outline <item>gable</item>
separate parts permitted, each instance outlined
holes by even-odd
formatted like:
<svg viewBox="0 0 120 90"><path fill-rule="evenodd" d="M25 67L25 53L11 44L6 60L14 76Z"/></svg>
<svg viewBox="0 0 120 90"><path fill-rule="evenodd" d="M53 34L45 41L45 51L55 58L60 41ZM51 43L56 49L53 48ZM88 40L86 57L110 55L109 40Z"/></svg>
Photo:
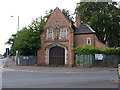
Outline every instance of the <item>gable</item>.
<svg viewBox="0 0 120 90"><path fill-rule="evenodd" d="M57 26L58 27L67 26L71 26L71 22L69 21L59 9L60 8L56 8L51 15L46 23L46 25L44 27L46 28L51 27L55 28Z"/></svg>

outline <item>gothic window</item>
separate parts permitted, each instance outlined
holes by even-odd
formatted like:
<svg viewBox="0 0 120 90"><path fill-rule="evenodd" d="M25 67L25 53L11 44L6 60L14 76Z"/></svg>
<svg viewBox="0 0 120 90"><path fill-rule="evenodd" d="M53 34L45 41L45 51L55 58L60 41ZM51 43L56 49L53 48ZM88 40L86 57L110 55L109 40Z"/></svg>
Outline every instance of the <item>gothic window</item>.
<svg viewBox="0 0 120 90"><path fill-rule="evenodd" d="M48 39L52 39L53 37L53 30L54 29L51 28L47 29L47 37Z"/></svg>
<svg viewBox="0 0 120 90"><path fill-rule="evenodd" d="M60 38L67 38L67 28L61 28L60 31Z"/></svg>
<svg viewBox="0 0 120 90"><path fill-rule="evenodd" d="M87 45L91 45L91 38L87 38Z"/></svg>

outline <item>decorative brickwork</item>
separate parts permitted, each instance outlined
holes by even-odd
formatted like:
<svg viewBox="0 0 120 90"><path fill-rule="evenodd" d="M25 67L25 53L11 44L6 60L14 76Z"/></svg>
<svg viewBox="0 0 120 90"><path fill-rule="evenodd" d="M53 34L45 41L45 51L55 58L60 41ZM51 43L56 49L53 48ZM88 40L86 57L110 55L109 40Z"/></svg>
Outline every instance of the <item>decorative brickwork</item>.
<svg viewBox="0 0 120 90"><path fill-rule="evenodd" d="M87 32L90 28L91 30L91 28L85 25L81 26L82 27L77 26L77 28L76 30L72 28L72 24L63 14L59 9L60 8L56 8L52 14L51 15L44 27L45 29L46 30L42 33L41 38L41 48L42 49L38 50L38 54L37 58L38 56L37 64L40 65L47 65L49 66L51 62L50 61L50 56L52 52L50 52L50 49L57 46L58 48L61 47L61 49L65 49L62 51L66 51L64 53L65 55L63 56L58 56L54 58L54 54L53 57L57 62L60 62L60 57L64 57L66 58L62 58L65 60L61 60L62 61L64 61L65 66L70 66L70 67L74 65L74 51L73 51L75 47L80 46L84 46L88 44L95 47L102 48L102 49L107 48L105 45L100 42L96 36L95 32L93 30L89 31L89 35L88 33L83 33L84 30L82 30L82 35L81 33L81 27L83 28L87 28L86 31ZM50 33L49 38L50 36L51 38L50 37L49 39L47 35L49 34L47 30L49 30L49 29L53 31L51 31L50 31ZM61 35L62 34L65 36L61 37ZM54 64L56 65L54 66L60 66L58 65ZM78 22L78 25L81 23ZM53 32L52 33L52 37L51 35L51 32ZM76 20L78 21L79 21L80 20ZM76 31L79 30L80 30L80 31ZM54 51L53 49L52 51ZM59 52L58 50L57 52ZM62 55L61 53L60 55ZM62 32L63 31L65 32ZM94 33L91 33L92 32Z"/></svg>

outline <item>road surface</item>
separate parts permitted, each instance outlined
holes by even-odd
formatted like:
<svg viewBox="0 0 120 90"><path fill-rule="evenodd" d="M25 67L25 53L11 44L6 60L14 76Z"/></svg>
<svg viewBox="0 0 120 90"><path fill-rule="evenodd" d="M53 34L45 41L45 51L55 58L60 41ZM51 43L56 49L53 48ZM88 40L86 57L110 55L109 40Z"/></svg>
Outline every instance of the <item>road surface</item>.
<svg viewBox="0 0 120 90"><path fill-rule="evenodd" d="M5 88L118 88L118 83L112 81L112 79L116 79L118 76L116 71L106 72L87 72L71 73L58 73L50 72L52 73L44 72L31 72L17 71L13 71L3 70L2 73L2 87Z"/></svg>

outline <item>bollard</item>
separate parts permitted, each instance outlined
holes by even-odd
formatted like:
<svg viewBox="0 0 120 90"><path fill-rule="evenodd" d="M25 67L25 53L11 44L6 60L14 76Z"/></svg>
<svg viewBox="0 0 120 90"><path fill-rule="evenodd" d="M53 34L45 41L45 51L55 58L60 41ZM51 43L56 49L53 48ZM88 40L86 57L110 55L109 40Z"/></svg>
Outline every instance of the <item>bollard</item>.
<svg viewBox="0 0 120 90"><path fill-rule="evenodd" d="M120 64L118 64L118 76L120 80Z"/></svg>

